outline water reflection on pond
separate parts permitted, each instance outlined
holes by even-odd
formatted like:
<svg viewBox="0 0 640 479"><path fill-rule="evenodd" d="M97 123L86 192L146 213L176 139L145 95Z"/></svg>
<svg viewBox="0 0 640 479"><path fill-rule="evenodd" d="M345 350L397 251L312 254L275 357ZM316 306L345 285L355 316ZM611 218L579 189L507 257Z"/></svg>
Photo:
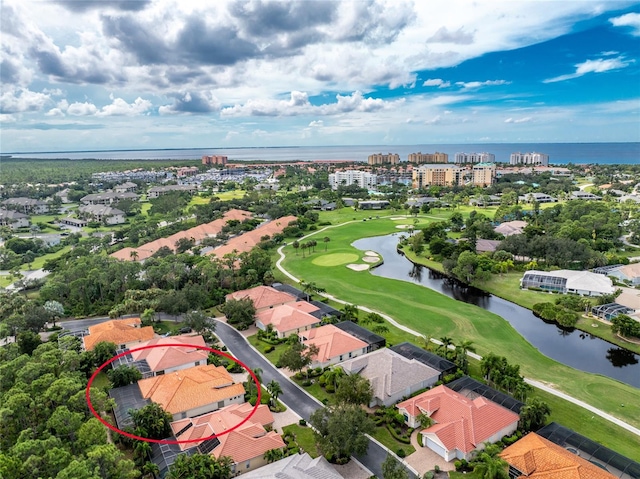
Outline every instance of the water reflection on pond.
<svg viewBox="0 0 640 479"><path fill-rule="evenodd" d="M474 288L467 287L449 279L439 273L412 263L396 251L396 246L400 236L396 234L384 236L360 239L353 243L353 246L363 251L372 250L381 254L384 260L383 264L370 272L375 275L388 278L414 282L446 295L452 298L479 306L504 318L530 343L548 357L574 368L611 377L636 387L640 387L640 371L639 356L601 339L573 328L562 328L554 323L547 323L538 318L529 310L503 299L485 293Z"/></svg>

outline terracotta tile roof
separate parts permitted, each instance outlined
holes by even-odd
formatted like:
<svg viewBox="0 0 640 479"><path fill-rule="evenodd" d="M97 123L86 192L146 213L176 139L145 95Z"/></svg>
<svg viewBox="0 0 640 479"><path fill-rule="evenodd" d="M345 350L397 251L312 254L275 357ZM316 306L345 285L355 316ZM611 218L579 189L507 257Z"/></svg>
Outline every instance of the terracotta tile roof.
<svg viewBox="0 0 640 479"><path fill-rule="evenodd" d="M523 473L523 477L534 479L613 479L615 476L592 464L586 460L534 433L530 433L503 451L500 456L511 465Z"/></svg>
<svg viewBox="0 0 640 479"><path fill-rule="evenodd" d="M351 352L360 351L368 346L365 342L352 336L333 325L325 325L320 327L312 329L303 333L303 336L308 339L303 343L308 346L314 344L319 347L319 352L313 359L316 361L323 363L342 355L346 355Z"/></svg>
<svg viewBox="0 0 640 479"><path fill-rule="evenodd" d="M203 364L206 364L208 356L208 351L191 347L157 347L130 353L135 361L146 360L152 371L156 372L185 365L199 361ZM176 336L164 338L155 338L136 345L136 348L153 345L174 344L178 343L191 345L206 346L205 342L202 336L198 335L196 336Z"/></svg>
<svg viewBox="0 0 640 479"><path fill-rule="evenodd" d="M267 450L283 448L285 444L279 435L273 431L267 432L263 426L273 423L274 418L266 405L260 405L255 414L250 419L237 429L218 437L220 444L210 453L215 457L229 456L236 464L254 458L263 456ZM182 440L204 438L220 433L238 424L251 413L253 407L247 403L237 405L231 405L217 411L194 418L176 421L171 424L174 435L188 425L193 425L178 437ZM197 446L200 442L180 444L182 450Z"/></svg>
<svg viewBox="0 0 640 479"><path fill-rule="evenodd" d="M321 320L291 304L285 304L273 308L262 311L256 314L256 319L266 326L272 325L275 330L281 333L285 333L299 328L303 328L317 324L321 322Z"/></svg>
<svg viewBox="0 0 640 479"><path fill-rule="evenodd" d="M387 348L383 348L345 362L340 365L348 373L358 373L370 380L374 393L374 397L384 401L414 385L427 380L438 377L440 373L436 370L414 359L409 359Z"/></svg>
<svg viewBox="0 0 640 479"><path fill-rule="evenodd" d="M284 228L288 226L290 222L297 220L296 216L286 216L288 217L278 218L260 226L256 229L230 239L226 244L208 252L207 255L213 255L220 259L226 254L234 252L240 253L249 251L260 242L260 238L266 235L271 236L277 233L281 233Z"/></svg>
<svg viewBox="0 0 640 479"><path fill-rule="evenodd" d="M251 299L257 311L274 306L297 301L297 298L287 293L279 291L269 286L259 286L252 288L234 292L226 295L226 300L239 300L247 298Z"/></svg>
<svg viewBox="0 0 640 479"><path fill-rule="evenodd" d="M233 383L233 379L223 366L203 365L141 380L138 383L143 397L159 404L169 413L174 414L203 406L245 393L242 383Z"/></svg>
<svg viewBox="0 0 640 479"><path fill-rule="evenodd" d="M150 257L162 247L167 247L173 251L176 249L175 245L178 240L182 238L193 238L198 243L208 237L216 236L230 220L235 220L242 221L252 217L252 213L245 211L236 209L232 209L224 213L223 217L206 224L202 224L192 228L174 234L168 237L155 240L135 248L128 247L113 253L110 256L120 260L132 261L131 252L136 251L138 255L136 261L141 261Z"/></svg>
<svg viewBox="0 0 640 479"><path fill-rule="evenodd" d="M96 344L103 341L112 342L118 346L122 344L138 341L144 341L152 339L155 334L151 326L143 327L138 327L141 323L140 318L129 318L125 319L108 321L88 328L89 334L83 338L84 344L86 350L92 350Z"/></svg>
<svg viewBox="0 0 640 479"><path fill-rule="evenodd" d="M233 404L216 411L193 418L187 418L172 422L171 427L174 435L191 423L190 428L180 435L179 440L188 440L205 438L215 434L219 434L238 424L253 412L253 406L247 402L241 404ZM264 426L270 425L274 422L274 418L267 405L259 405L255 413L251 417L243 426L253 426L255 431L256 427L264 433ZM184 443L179 446L183 450L196 446L201 442L194 442L190 443Z"/></svg>
<svg viewBox="0 0 640 479"><path fill-rule="evenodd" d="M414 417L424 413L433 419L435 424L421 432L435 434L449 451L457 449L465 453L473 451L495 433L518 421L519 415L482 397L470 399L446 387L441 385L398 404L397 408L405 410Z"/></svg>

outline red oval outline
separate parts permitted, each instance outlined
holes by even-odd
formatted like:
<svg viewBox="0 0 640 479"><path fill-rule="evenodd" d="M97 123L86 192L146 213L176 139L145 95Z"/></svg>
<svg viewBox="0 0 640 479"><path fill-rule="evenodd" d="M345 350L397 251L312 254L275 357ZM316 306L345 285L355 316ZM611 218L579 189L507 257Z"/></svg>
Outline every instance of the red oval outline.
<svg viewBox="0 0 640 479"><path fill-rule="evenodd" d="M113 357L98 367L91 376L86 387L85 396L88 406L92 414L104 425L110 429L129 438L152 443L165 444L181 444L199 442L209 440L229 433L238 428L250 419L256 412L258 407L261 403L261 386L254 372L245 364L236 358L228 354L218 350L204 346L180 343L165 344L149 345L129 350ZM132 352L159 347L190 347L198 349L203 349L231 360L237 363L247 371L257 386L257 398L256 403L249 415L236 425L221 433L204 438L185 440L151 439L139 436L123 431L109 423L96 412L91 401L90 394L91 385L99 373L107 366L117 359L126 355Z"/></svg>

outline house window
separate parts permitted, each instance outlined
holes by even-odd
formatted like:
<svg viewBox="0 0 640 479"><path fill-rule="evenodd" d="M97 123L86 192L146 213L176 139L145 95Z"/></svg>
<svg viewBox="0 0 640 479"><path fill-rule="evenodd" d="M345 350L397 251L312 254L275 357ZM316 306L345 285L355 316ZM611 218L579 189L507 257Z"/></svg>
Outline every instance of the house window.
<svg viewBox="0 0 640 479"><path fill-rule="evenodd" d="M343 359L343 355L340 355L339 360L342 361Z"/></svg>
<svg viewBox="0 0 640 479"><path fill-rule="evenodd" d="M163 370L159 371L156 374L157 376L162 375L166 374L165 373L165 371Z"/></svg>
<svg viewBox="0 0 640 479"><path fill-rule="evenodd" d="M195 366L199 366L200 365L200 361L196 361L195 364Z"/></svg>
<svg viewBox="0 0 640 479"><path fill-rule="evenodd" d="M185 419L187 416L187 412L185 411L186 412L182 412L181 415L181 419Z"/></svg>
<svg viewBox="0 0 640 479"><path fill-rule="evenodd" d="M246 468L249 469L250 467L250 461L249 459L246 463Z"/></svg>
<svg viewBox="0 0 640 479"><path fill-rule="evenodd" d="M352 356L352 352L349 352L349 353L348 357L351 358Z"/></svg>
<svg viewBox="0 0 640 479"><path fill-rule="evenodd" d="M219 401L218 404L218 408L220 408L224 407L224 401Z"/></svg>

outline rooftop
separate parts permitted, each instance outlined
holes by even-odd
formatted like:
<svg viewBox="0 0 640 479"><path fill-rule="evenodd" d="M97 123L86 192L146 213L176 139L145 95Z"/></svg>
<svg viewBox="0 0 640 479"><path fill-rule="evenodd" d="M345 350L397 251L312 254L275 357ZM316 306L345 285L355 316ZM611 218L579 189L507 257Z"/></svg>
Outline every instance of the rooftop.
<svg viewBox="0 0 640 479"><path fill-rule="evenodd" d="M259 469L242 474L243 479L343 479L343 476L338 473L326 460L322 455L314 459L307 453L302 454L295 454L270 464L260 467Z"/></svg>
<svg viewBox="0 0 640 479"><path fill-rule="evenodd" d="M272 325L275 330L284 333L295 329L308 327L319 323L321 320L308 313L317 309L309 303L298 301L300 302L286 304L262 311L256 314L256 319L260 321L264 326Z"/></svg>
<svg viewBox="0 0 640 479"><path fill-rule="evenodd" d="M315 344L318 348L318 353L313 359L319 362L324 363L332 359L351 352L367 348L368 344L331 324L329 324L301 333L307 339L303 343L308 346Z"/></svg>
<svg viewBox="0 0 640 479"><path fill-rule="evenodd" d="M614 291L611 280L607 277L601 274L594 273L587 271L561 270L551 271L550 272L534 270L529 270L524 273L550 277L557 277L566 279L566 288L570 290L586 290L599 292L608 294Z"/></svg>
<svg viewBox="0 0 640 479"><path fill-rule="evenodd" d="M147 346L160 346L168 344L184 344L190 346L182 347L173 346L157 347L136 351L131 353L132 358L136 361L146 360L152 371L160 371L200 361L204 364L206 364L208 356L208 350L192 347L197 346L207 347L202 336L197 336L176 336L164 338L157 338L141 343L136 348Z"/></svg>
<svg viewBox="0 0 640 479"><path fill-rule="evenodd" d="M92 350L97 343L105 341L114 343L118 346L124 344L137 341L144 341L152 339L155 334L152 326L142 327L138 327L141 323L140 318L126 318L128 319L113 320L92 326L88 327L89 335L83 337L84 345L86 350Z"/></svg>
<svg viewBox="0 0 640 479"><path fill-rule="evenodd" d="M272 287L268 286L256 286L256 287L231 293L226 296L227 301L232 300L251 299L255 308L257 311L274 306L297 301L296 297L284 292L279 291Z"/></svg>

